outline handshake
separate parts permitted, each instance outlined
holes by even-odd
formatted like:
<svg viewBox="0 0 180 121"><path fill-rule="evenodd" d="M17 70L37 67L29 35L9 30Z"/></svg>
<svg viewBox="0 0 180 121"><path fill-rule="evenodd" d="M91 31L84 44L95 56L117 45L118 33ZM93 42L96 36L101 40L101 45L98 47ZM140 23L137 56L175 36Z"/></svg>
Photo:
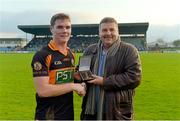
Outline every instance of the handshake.
<svg viewBox="0 0 180 121"><path fill-rule="evenodd" d="M75 80L74 86L75 85L73 90L80 96L85 96L86 92L86 86L85 82L83 82L80 76L79 72L75 72L73 76Z"/></svg>
<svg viewBox="0 0 180 121"><path fill-rule="evenodd" d="M93 77L91 71L80 71L82 72L79 71L77 72L75 72L73 76L76 81L74 81L78 83L75 83L76 87L75 88L75 92L80 96L85 96L86 92L86 83L85 82L89 81L95 78Z"/></svg>
<svg viewBox="0 0 180 121"><path fill-rule="evenodd" d="M92 75L92 79L88 80L82 80L82 77L81 77L79 72L75 72L74 75L74 79L79 81L77 82L79 83L74 83L80 85L80 87L83 87L84 89L84 91L81 90L80 91L76 91L78 95L79 93L80 96L84 96L86 92L83 92L86 91L86 83L92 84L95 85L103 86L104 81L103 77L95 75Z"/></svg>
<svg viewBox="0 0 180 121"><path fill-rule="evenodd" d="M86 91L86 83L89 83L97 85L102 85L103 83L103 78L99 76L93 75L91 71L90 72L91 56L82 56L81 58L80 56L79 63L78 71L73 74L73 76L75 80L75 82L79 82L74 84L78 84L77 88L79 91L76 91L78 95L83 96L85 95ZM84 89L84 91L82 90L80 90L82 88L81 87L85 88Z"/></svg>
<svg viewBox="0 0 180 121"><path fill-rule="evenodd" d="M83 81L83 83L73 83L73 87L72 87L75 92L80 96L85 96L86 92L86 85Z"/></svg>

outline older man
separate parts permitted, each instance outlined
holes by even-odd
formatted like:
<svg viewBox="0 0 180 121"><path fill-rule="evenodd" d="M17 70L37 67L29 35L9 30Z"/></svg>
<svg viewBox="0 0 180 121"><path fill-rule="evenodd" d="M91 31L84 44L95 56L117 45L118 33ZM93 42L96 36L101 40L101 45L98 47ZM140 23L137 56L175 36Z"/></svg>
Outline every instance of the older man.
<svg viewBox="0 0 180 121"><path fill-rule="evenodd" d="M100 40L98 44L94 44L89 46L84 52L84 56L91 55L92 59L91 66L91 71L95 74L93 80L87 82L87 91L85 96L83 100L81 118L83 120L131 120L133 116L133 99L135 92L135 88L140 84L141 76L141 66L138 51L133 45L122 42L119 36L118 24L114 18L109 17L105 17L105 18L101 20L99 27L99 32Z"/></svg>

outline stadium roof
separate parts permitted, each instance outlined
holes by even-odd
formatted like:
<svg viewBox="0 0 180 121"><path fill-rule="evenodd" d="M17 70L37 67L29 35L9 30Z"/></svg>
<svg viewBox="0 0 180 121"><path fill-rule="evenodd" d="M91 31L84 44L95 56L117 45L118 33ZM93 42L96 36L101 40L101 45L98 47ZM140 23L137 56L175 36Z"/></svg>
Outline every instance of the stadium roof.
<svg viewBox="0 0 180 121"><path fill-rule="evenodd" d="M148 30L149 23L145 22L147 23L120 23L118 24L119 28L120 35L121 34L146 34L147 28ZM73 24L72 27L72 35L98 35L98 28L99 24ZM51 35L50 29L50 25L18 25L18 28L26 33L37 35Z"/></svg>
<svg viewBox="0 0 180 121"><path fill-rule="evenodd" d="M14 41L18 40L25 41L27 39L23 38L0 38L0 41Z"/></svg>

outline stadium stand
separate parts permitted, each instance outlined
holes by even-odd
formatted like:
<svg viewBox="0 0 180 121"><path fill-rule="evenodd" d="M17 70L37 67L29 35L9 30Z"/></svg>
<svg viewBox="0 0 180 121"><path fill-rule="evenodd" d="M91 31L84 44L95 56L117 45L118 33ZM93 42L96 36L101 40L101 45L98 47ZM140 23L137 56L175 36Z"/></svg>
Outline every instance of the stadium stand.
<svg viewBox="0 0 180 121"><path fill-rule="evenodd" d="M70 48L71 48L75 51L77 52L81 52L91 44L97 43L99 39L99 37L94 37L86 36L82 36L80 37L75 37L71 38L68 44Z"/></svg>
<svg viewBox="0 0 180 121"><path fill-rule="evenodd" d="M77 52L81 52L91 44L96 43L97 43L99 39L98 34L98 24L76 24L72 25L72 34L69 42L68 45L71 49ZM148 30L149 23L120 23L119 26L119 31L122 41L133 44L139 51L143 51L147 49L146 34L147 28ZM44 46L46 46L52 38L51 36L50 27L49 25L18 25L18 28L26 33L33 34L34 36L30 42L21 50L26 51L36 51L43 47Z"/></svg>
<svg viewBox="0 0 180 121"><path fill-rule="evenodd" d="M20 50L26 45L26 39L20 38L0 38L0 52L17 51Z"/></svg>
<svg viewBox="0 0 180 121"><path fill-rule="evenodd" d="M147 47L146 39L145 41L144 37L121 37L122 41L133 44L139 51L144 51L147 49L146 45Z"/></svg>
<svg viewBox="0 0 180 121"><path fill-rule="evenodd" d="M26 51L36 51L43 47L44 46L46 46L48 44L51 39L51 37L35 37L21 50Z"/></svg>

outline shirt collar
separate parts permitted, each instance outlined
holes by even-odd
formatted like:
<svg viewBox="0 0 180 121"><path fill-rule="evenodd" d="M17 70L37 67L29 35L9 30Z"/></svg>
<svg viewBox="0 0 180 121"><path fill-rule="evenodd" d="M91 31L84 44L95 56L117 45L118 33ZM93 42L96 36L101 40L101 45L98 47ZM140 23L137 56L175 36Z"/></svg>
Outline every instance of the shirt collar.
<svg viewBox="0 0 180 121"><path fill-rule="evenodd" d="M60 51L57 47L56 43L52 40L51 40L48 45L53 51L58 51L63 54L66 55L67 55L67 53ZM67 47L66 49L68 52L69 48L69 47Z"/></svg>

